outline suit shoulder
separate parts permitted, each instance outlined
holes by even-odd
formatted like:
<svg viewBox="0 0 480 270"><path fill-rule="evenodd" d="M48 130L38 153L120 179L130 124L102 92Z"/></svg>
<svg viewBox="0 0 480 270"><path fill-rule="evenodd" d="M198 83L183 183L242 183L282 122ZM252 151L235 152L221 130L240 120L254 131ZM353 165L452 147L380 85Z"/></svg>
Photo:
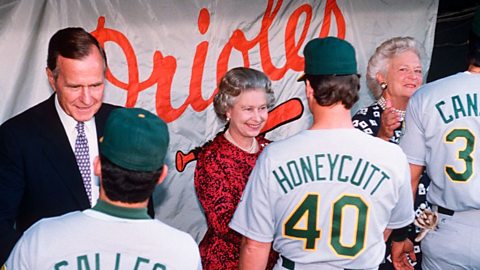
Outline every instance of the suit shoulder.
<svg viewBox="0 0 480 270"><path fill-rule="evenodd" d="M67 223L71 221L70 220L78 219L81 214L81 211L72 211L74 212L69 212L62 215L51 217L43 218L34 223L32 226L25 231L25 234L30 234L38 232L36 231L50 230L53 228L57 228L57 230L60 228L65 227L66 222Z"/></svg>
<svg viewBox="0 0 480 270"><path fill-rule="evenodd" d="M107 114L107 115L113 110L119 108L121 108L121 106L116 105L108 103L102 103L102 105L97 113L98 114Z"/></svg>
<svg viewBox="0 0 480 270"><path fill-rule="evenodd" d="M107 118L108 116L114 109L121 108L121 106L111 104L107 103L102 103L102 105L98 111L95 115L95 117L100 118Z"/></svg>
<svg viewBox="0 0 480 270"><path fill-rule="evenodd" d="M46 113L49 109L50 104L49 103L50 99L48 99L43 101L12 117L6 121L1 125L1 129L16 128L28 128L31 123L36 123L37 119L45 117Z"/></svg>
<svg viewBox="0 0 480 270"><path fill-rule="evenodd" d="M102 103L102 107L101 108L105 110L109 110L110 111L117 108L121 108L121 106L116 105L108 103Z"/></svg>

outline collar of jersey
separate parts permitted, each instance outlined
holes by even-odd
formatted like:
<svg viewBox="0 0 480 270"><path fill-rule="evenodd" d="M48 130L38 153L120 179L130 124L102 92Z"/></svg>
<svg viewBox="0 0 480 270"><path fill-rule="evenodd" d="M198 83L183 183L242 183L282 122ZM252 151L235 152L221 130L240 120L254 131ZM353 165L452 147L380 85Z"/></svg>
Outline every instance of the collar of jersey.
<svg viewBox="0 0 480 270"><path fill-rule="evenodd" d="M147 208L128 208L116 206L102 200L98 200L96 205L92 208L95 210L113 216L120 218L133 219L150 219L150 217L147 212Z"/></svg>

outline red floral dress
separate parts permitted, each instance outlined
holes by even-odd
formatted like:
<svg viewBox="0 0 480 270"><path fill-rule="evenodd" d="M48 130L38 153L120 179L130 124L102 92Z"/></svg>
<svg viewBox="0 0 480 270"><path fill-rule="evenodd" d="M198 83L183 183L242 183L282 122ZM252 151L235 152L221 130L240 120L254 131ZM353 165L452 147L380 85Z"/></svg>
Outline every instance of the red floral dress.
<svg viewBox="0 0 480 270"><path fill-rule="evenodd" d="M249 176L255 164L257 157L263 149L269 142L266 138L257 138L260 148L257 153L251 154L244 151L235 146L226 139L222 133L217 135L211 143L204 146L198 155L195 172L194 183L198 198L203 208L207 221L208 229L204 237L199 246L203 267L203 269L210 270L220 269L224 270L233 269L238 269L241 238L241 235L229 228L228 225L239 202ZM271 269L275 262L277 257L276 253L271 252L269 262L269 267L266 269Z"/></svg>

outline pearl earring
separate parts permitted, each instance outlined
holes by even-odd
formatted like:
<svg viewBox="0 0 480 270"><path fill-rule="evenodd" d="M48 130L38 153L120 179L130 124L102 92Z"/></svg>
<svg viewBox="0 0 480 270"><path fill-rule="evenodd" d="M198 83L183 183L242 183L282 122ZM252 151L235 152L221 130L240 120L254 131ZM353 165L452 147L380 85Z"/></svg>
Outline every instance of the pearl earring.
<svg viewBox="0 0 480 270"><path fill-rule="evenodd" d="M380 86L382 90L386 90L388 86L386 82L382 82L381 84L380 82Z"/></svg>
<svg viewBox="0 0 480 270"><path fill-rule="evenodd" d="M229 122L230 120L230 118L228 117L226 117L226 121Z"/></svg>

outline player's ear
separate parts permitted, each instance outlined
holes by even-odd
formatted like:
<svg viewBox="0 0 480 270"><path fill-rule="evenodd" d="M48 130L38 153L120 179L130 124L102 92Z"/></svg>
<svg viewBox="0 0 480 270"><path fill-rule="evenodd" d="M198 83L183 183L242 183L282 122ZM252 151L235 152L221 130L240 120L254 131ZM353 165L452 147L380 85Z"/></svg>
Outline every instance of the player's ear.
<svg viewBox="0 0 480 270"><path fill-rule="evenodd" d="M160 175L159 179L157 181L157 185L159 185L163 182L166 177L168 173L168 166L165 164L164 164L162 169L162 173Z"/></svg>
<svg viewBox="0 0 480 270"><path fill-rule="evenodd" d="M306 88L305 86L306 91L306 95L307 99L312 98L314 96L314 92L313 88L312 88L309 80L307 79L305 80Z"/></svg>

